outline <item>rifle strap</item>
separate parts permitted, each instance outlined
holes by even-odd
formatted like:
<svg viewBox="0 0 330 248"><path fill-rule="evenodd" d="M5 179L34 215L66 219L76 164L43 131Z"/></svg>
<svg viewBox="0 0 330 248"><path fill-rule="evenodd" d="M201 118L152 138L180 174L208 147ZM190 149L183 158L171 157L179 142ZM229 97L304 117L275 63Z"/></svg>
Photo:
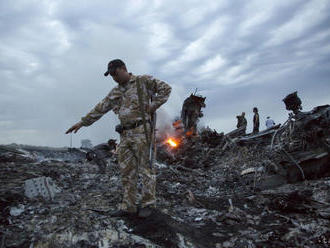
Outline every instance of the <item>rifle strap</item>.
<svg viewBox="0 0 330 248"><path fill-rule="evenodd" d="M143 121L143 125L146 138L146 141L149 147L152 144L149 141L149 136L147 130L145 114L143 100L143 93L141 88L140 79L138 76L136 79L137 88L138 98L140 110L141 116Z"/></svg>

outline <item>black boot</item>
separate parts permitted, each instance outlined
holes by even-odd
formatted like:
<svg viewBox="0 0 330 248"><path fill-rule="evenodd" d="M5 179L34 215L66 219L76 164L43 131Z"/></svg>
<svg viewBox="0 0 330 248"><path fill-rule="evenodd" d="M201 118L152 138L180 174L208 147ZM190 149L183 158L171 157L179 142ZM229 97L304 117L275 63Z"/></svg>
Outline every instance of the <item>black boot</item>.
<svg viewBox="0 0 330 248"><path fill-rule="evenodd" d="M155 208L151 207L143 207L145 208L140 208L138 212L138 217L142 218L146 218L150 216L155 212Z"/></svg>

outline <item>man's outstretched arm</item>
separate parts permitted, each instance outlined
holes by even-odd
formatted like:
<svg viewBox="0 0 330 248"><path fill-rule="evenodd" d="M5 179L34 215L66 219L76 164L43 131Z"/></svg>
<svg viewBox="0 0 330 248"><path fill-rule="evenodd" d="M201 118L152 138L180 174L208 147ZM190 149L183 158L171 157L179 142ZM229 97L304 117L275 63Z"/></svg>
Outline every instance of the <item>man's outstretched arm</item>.
<svg viewBox="0 0 330 248"><path fill-rule="evenodd" d="M75 133L83 126L88 126L92 125L95 121L99 120L103 115L112 109L117 103L120 96L117 91L118 91L115 87L108 95L91 110L86 116L82 117L80 121L75 124L70 128L66 131L66 134L73 132Z"/></svg>
<svg viewBox="0 0 330 248"><path fill-rule="evenodd" d="M81 122L79 122L75 124L70 128L66 131L66 134L73 132L75 133L83 126Z"/></svg>

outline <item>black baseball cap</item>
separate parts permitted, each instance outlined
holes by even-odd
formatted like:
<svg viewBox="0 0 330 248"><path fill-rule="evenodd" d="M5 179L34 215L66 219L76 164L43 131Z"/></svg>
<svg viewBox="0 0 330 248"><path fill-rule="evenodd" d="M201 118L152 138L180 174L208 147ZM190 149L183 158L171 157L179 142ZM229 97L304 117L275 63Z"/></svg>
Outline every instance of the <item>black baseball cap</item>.
<svg viewBox="0 0 330 248"><path fill-rule="evenodd" d="M108 64L108 68L107 70L104 74L104 76L108 76L109 74L111 75L115 72L116 68L123 66L125 66L125 64L122 60L118 59L117 59L110 61Z"/></svg>

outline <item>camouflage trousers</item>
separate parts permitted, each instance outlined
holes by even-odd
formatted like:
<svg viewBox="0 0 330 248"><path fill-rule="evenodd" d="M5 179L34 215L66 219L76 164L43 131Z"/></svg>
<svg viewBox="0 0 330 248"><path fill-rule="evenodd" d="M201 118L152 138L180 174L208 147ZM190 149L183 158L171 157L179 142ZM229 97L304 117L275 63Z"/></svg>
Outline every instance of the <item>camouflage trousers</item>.
<svg viewBox="0 0 330 248"><path fill-rule="evenodd" d="M138 179L140 177L142 185L141 194L141 200L139 204L143 207L154 205L156 202L155 192L156 194L156 179L154 166L150 167L149 158L149 147L147 144L145 135L141 126L133 130L126 131L126 134L122 135L118 152L118 158L120 169L123 188L123 200L120 208L127 211L134 212L137 210Z"/></svg>

